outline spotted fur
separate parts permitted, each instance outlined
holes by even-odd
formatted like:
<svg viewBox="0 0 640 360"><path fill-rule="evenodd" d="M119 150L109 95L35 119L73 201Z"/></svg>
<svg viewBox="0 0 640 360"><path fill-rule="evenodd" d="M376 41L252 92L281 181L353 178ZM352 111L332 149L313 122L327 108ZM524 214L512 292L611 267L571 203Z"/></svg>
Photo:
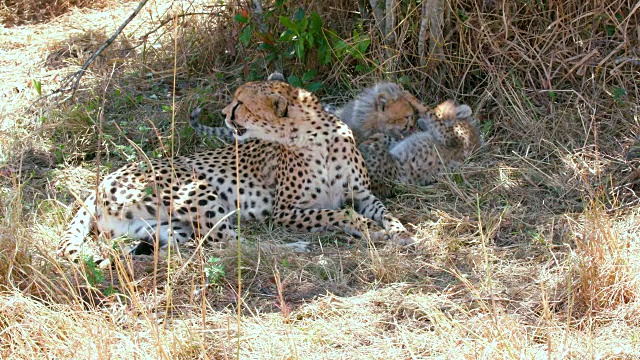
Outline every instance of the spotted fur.
<svg viewBox="0 0 640 360"><path fill-rule="evenodd" d="M190 116L189 123L190 125L199 136L206 138L216 138L226 143L230 143L235 141L235 137L233 129L224 126L218 127L203 125L199 120L199 113L197 114L193 114ZM280 81L285 82L286 80L283 74L276 71L271 73L267 79L267 81Z"/></svg>
<svg viewBox="0 0 640 360"><path fill-rule="evenodd" d="M390 82L382 82L365 89L354 99L341 108L335 110L335 114L351 128L357 143L361 143L374 134L381 132L396 139L400 139L415 130L417 115L427 109L411 94L398 84Z"/></svg>
<svg viewBox="0 0 640 360"><path fill-rule="evenodd" d="M442 103L432 110L424 112L418 121L418 125L422 130L411 135L399 141L385 134L379 133L372 136L366 141L360 144L359 148L366 162L372 183L371 188L375 195L382 197L388 196L393 193L393 187L388 180L409 184L424 185L433 182L438 174L457 167L476 150L482 145L482 140L470 107L466 105L457 105L450 100Z"/></svg>
<svg viewBox="0 0 640 360"><path fill-rule="evenodd" d="M139 162L127 165L105 177L94 194L89 196L71 222L60 244L60 255L73 258L97 246L85 240L91 229L109 237L125 235L142 240L147 246L157 240L161 247L180 244L192 237L224 242L237 236L228 215L236 210L237 186L239 190L240 214L243 220L264 220L270 214L276 224L300 231L317 231L327 229L340 229L355 236L361 236L378 223L385 229L384 234L400 244L412 243L413 239L403 226L369 190L369 180L363 158L357 150L351 129L336 117L323 111L316 95L280 81L264 81L244 84L237 89L231 103L223 109L226 125L237 133L240 140L237 159L234 145L184 156ZM109 263L99 250L89 252L102 264ZM354 204L355 212L341 207L348 202Z"/></svg>

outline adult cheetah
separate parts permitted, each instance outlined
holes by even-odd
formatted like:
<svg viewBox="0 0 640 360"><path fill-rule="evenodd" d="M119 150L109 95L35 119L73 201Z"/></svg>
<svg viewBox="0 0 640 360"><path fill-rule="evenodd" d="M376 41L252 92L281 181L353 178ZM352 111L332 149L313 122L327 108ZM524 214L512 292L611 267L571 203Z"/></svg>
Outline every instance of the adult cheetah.
<svg viewBox="0 0 640 360"><path fill-rule="evenodd" d="M418 121L418 126L423 131L416 132L400 141L385 134L377 133L358 146L366 162L372 184L371 188L373 193L381 197L390 196L393 192L393 187L389 184L389 180L408 184L425 185L434 181L437 175L448 169L453 169L457 167L476 150L482 145L482 140L475 120L472 116L472 111L468 105L457 105L452 101L445 101L432 110L424 112Z"/></svg>
<svg viewBox="0 0 640 360"><path fill-rule="evenodd" d="M357 149L351 130L335 116L325 112L314 94L281 81L248 82L238 88L230 104L223 109L226 125L236 131L239 139L246 141L238 146L238 159L234 145L184 156L146 161L127 165L104 178L95 193L89 196L71 222L60 244L60 255L73 258L85 253L93 257L101 267L109 262L96 247L84 241L92 229L111 237L125 235L142 240L147 247L156 240L161 247L181 244L193 236L219 241L237 237L228 215L236 210L238 200L242 220L262 220L270 214L276 224L303 231L316 231L326 229L340 229L355 236L362 236L375 221L381 224L389 237L399 244L408 244L415 241L404 227L369 190L369 180L364 161ZM347 202L353 203L356 212L340 207Z"/></svg>

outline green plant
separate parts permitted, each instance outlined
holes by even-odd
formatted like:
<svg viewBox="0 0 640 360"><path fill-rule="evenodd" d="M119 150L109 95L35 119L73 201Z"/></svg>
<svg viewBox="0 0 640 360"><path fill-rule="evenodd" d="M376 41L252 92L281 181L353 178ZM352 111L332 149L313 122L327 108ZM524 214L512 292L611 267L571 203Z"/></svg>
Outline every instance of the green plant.
<svg viewBox="0 0 640 360"><path fill-rule="evenodd" d="M96 262L92 258L88 256L84 256L82 259L85 267L85 272L88 283L92 286L94 286L100 282L104 281L104 275L101 269L97 266Z"/></svg>
<svg viewBox="0 0 640 360"><path fill-rule="evenodd" d="M311 81L316 77L317 72L314 68L306 72L302 77L295 75L290 75L288 78L288 82L293 85L297 87L301 87L305 88L310 91L316 91L322 88L322 82L315 81Z"/></svg>
<svg viewBox="0 0 640 360"><path fill-rule="evenodd" d="M287 29L279 37L279 42L288 45L288 55L294 55L303 62L305 62L309 52L313 49L317 49L317 58L320 63L326 65L331 62L330 46L323 31L323 22L319 14L313 12L307 16L303 9L298 9L293 15L293 19L283 16L279 17L279 23Z"/></svg>
<svg viewBox="0 0 640 360"><path fill-rule="evenodd" d="M330 35L333 44L332 49L337 59L342 62L348 57L355 59L359 62L355 67L356 71L363 73L371 71L372 67L367 65L367 59L365 58L365 54L371 44L371 40L369 36L360 34L360 32L355 28L352 32L352 38L350 42L340 39L335 33L331 32Z"/></svg>
<svg viewBox="0 0 640 360"><path fill-rule="evenodd" d="M285 64L295 60L304 66L296 66L302 70L290 76L289 81L294 85L304 87L314 92L321 88L321 83L312 81L322 66L330 65L336 61L341 63L349 57L357 60L356 71L363 73L371 71L372 67L367 65L365 54L371 43L369 36L363 35L357 30L353 30L351 39L345 40L340 38L335 30L325 28L322 18L318 13L314 12L307 14L302 8L298 8L292 15L288 14L283 0L278 0L275 4L264 16L265 26L261 28L250 16L248 12L234 15L234 21L244 25L238 38L240 44L247 48L251 47L252 39L259 39L253 43L258 44L255 49L266 53L264 59L269 63ZM255 80L265 78L261 71L264 66L254 66L250 64L246 76L248 80ZM276 24L272 19L278 19Z"/></svg>
<svg viewBox="0 0 640 360"><path fill-rule="evenodd" d="M42 95L42 85L41 81L34 79L32 80L34 88L38 95Z"/></svg>
<svg viewBox="0 0 640 360"><path fill-rule="evenodd" d="M224 278L226 274L221 258L217 257L210 257L207 262L204 268L204 272L208 283L213 284L217 284L219 285Z"/></svg>

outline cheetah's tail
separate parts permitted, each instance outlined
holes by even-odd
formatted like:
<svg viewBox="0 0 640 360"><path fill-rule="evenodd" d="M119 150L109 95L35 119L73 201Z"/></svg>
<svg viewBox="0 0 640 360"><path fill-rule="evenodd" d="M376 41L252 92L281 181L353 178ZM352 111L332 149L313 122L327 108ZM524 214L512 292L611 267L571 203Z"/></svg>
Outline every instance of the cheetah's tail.
<svg viewBox="0 0 640 360"><path fill-rule="evenodd" d="M189 118L189 122L192 127L197 131L201 126L202 128L202 124L200 124L199 119L201 113L201 109L202 108L198 107L192 111Z"/></svg>

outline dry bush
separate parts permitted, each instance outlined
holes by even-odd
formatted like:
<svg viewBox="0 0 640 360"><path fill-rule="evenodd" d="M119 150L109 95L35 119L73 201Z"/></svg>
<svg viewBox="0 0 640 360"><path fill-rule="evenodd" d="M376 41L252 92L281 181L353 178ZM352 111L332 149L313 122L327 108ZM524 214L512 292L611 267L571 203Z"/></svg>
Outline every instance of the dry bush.
<svg viewBox="0 0 640 360"><path fill-rule="evenodd" d="M0 6L0 19L7 26L21 25L27 23L32 23L43 22L64 14L74 7L79 8L87 7L96 8L102 8L113 2L106 0L35 0L4 0Z"/></svg>

